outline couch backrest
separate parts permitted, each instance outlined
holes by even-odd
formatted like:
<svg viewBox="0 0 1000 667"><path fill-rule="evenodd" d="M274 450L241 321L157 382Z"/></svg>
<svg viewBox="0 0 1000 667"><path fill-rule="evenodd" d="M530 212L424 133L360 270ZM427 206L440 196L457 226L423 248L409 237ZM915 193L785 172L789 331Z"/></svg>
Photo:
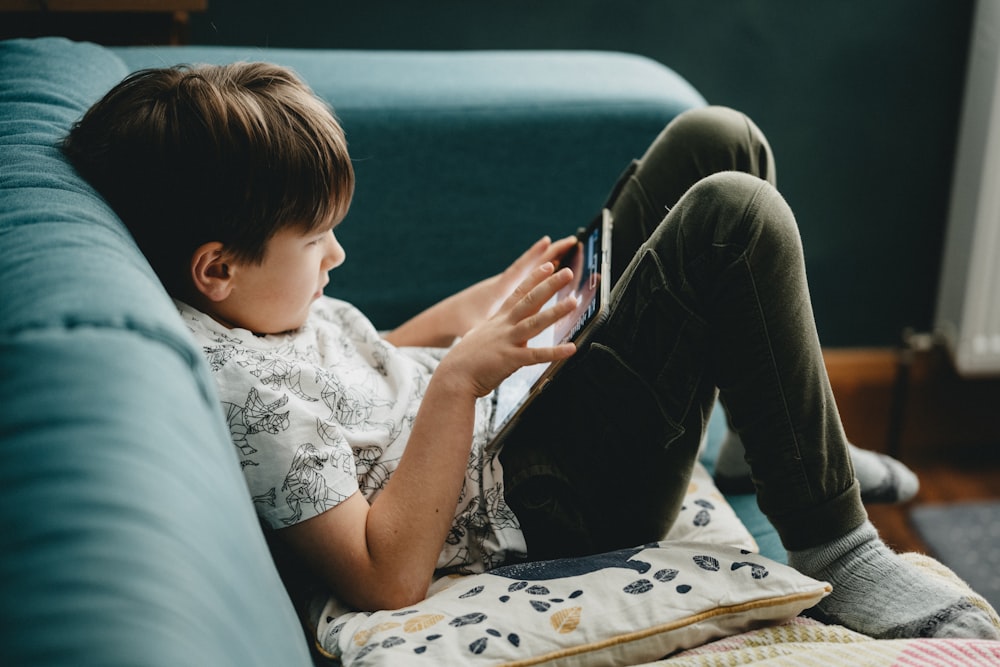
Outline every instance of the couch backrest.
<svg viewBox="0 0 1000 667"><path fill-rule="evenodd" d="M117 218L62 158L55 145L81 113L128 71L120 59L104 48L57 39L0 42L0 499L0 665L307 665L310 658L296 618L270 558L203 360L180 324L176 310Z"/></svg>

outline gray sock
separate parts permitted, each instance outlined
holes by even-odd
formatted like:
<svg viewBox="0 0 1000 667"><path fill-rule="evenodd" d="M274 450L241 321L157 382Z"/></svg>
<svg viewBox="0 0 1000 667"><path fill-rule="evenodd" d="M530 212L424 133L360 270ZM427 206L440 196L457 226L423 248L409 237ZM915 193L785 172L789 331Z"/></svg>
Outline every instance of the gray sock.
<svg viewBox="0 0 1000 667"><path fill-rule="evenodd" d="M789 551L789 564L804 574L830 583L834 590L809 613L825 622L840 625L879 639L918 637L938 637L1000 639L1000 633L986 612L955 588L930 576L888 548L881 540L871 522L866 522L841 538L822 546L800 551Z"/></svg>
<svg viewBox="0 0 1000 667"><path fill-rule="evenodd" d="M916 475L905 465L892 457L847 444L856 476L860 484L862 499L865 503L878 503L891 504L907 502L913 498L919 489L919 481ZM733 430L727 430L715 466L715 481L722 493L753 493L754 489L750 476L750 469L744 458L744 447L740 438Z"/></svg>
<svg viewBox="0 0 1000 667"><path fill-rule="evenodd" d="M855 472L861 488L862 500L867 503L884 503L889 504L906 502L912 499L919 490L919 481L915 473L898 460L886 455L849 444L848 446Z"/></svg>

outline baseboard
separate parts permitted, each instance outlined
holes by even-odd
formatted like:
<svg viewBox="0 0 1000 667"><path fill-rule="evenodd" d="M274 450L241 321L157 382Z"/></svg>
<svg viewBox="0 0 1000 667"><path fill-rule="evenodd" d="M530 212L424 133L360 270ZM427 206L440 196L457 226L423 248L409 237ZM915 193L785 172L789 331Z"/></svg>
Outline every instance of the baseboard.
<svg viewBox="0 0 1000 667"><path fill-rule="evenodd" d="M911 352L905 357L895 348L830 348L824 350L825 362L847 435L853 443L882 452L896 446L895 453L910 456L958 456L975 451L977 456L984 447L1000 453L1000 378L969 379L958 376L946 352L936 346L926 351Z"/></svg>

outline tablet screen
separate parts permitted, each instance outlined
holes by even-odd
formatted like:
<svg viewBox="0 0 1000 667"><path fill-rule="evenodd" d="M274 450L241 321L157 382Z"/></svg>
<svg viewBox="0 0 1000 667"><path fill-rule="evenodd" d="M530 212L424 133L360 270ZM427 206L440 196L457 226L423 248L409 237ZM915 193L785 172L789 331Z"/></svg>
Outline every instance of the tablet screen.
<svg viewBox="0 0 1000 667"><path fill-rule="evenodd" d="M600 313L602 295L607 296L608 286L602 283L601 274L608 271L609 254L604 234L610 234L610 213L603 210L601 215L587 228L578 235L579 242L560 259L559 267L569 266L573 271L574 280L549 300L545 307L551 307L559 300L575 294L579 302L575 310L530 340L527 345L535 347L550 346L569 340L575 340L586 327ZM520 368L502 383L496 394L497 400L493 423L498 429L524 403L532 388L549 367L550 363L541 363Z"/></svg>
<svg viewBox="0 0 1000 667"><path fill-rule="evenodd" d="M553 327L550 340L561 343L573 339L596 314L600 306L600 292L599 288L602 250L602 225L596 225L587 231L577 244L560 262L560 266L568 266L574 271L574 280L557 294L555 299L560 300L574 295L579 301L577 308L571 313L557 322Z"/></svg>

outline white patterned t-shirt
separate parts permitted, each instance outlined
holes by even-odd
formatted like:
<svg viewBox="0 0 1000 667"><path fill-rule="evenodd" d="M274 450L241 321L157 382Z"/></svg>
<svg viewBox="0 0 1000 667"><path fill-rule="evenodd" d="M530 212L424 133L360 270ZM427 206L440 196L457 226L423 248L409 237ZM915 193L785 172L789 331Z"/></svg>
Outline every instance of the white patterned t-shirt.
<svg viewBox="0 0 1000 667"><path fill-rule="evenodd" d="M370 503L385 486L401 458L429 380L447 349L396 347L384 340L366 316L348 303L324 296L314 303L305 326L291 333L259 336L245 329L229 329L185 303L176 302L182 317L209 362L228 423L257 512L266 526L277 530L321 514L360 490ZM483 455L493 405L489 397L477 401L474 434L464 483L451 530L438 560L438 569L478 573L524 553L525 545L517 520L504 500L502 469L496 457Z"/></svg>

